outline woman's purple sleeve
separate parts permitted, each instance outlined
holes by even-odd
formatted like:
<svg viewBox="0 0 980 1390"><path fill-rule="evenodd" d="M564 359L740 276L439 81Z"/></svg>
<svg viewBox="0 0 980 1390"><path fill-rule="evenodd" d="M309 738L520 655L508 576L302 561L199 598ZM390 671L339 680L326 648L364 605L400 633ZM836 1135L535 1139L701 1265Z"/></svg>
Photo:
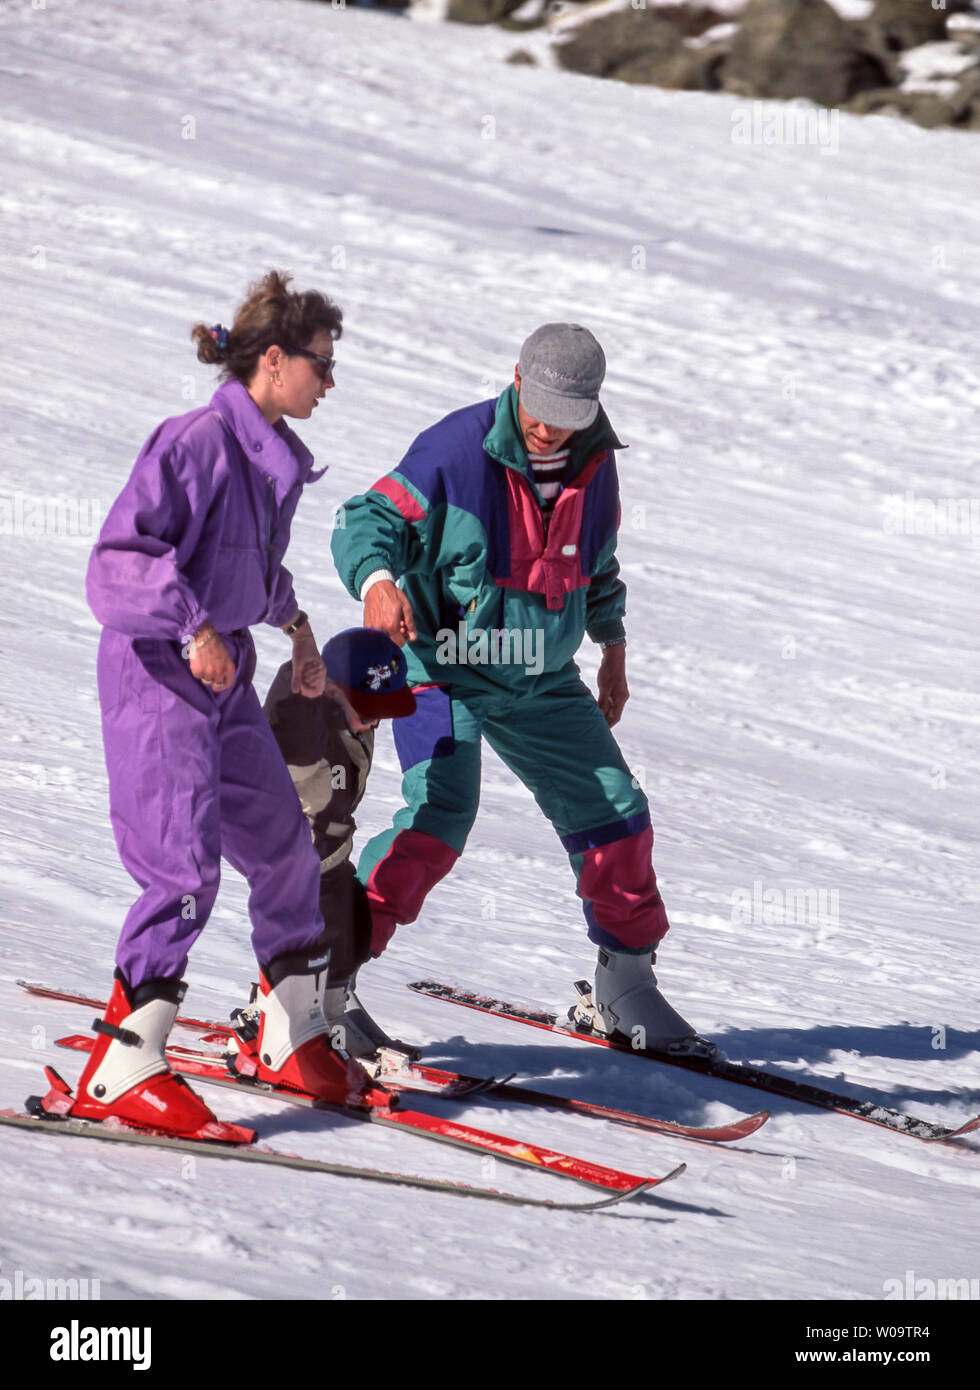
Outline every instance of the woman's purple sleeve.
<svg viewBox="0 0 980 1390"><path fill-rule="evenodd" d="M269 600L267 623L281 628L295 617L299 609L294 590L294 581L292 575L284 566L280 565L274 581L273 590Z"/></svg>
<svg viewBox="0 0 980 1390"><path fill-rule="evenodd" d="M195 632L208 617L184 572L204 529L213 492L212 467L190 458L178 444L156 453L152 438L141 454L128 481L107 516L89 562L85 589L89 604L100 624L135 637L181 640Z"/></svg>

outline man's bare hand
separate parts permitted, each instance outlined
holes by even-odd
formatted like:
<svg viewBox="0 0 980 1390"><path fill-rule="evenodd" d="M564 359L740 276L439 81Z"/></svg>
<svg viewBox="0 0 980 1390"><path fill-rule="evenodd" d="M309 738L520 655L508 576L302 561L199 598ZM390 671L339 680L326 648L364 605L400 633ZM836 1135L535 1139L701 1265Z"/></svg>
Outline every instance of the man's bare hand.
<svg viewBox="0 0 980 1390"><path fill-rule="evenodd" d="M382 579L374 583L368 591L364 603L364 626L383 631L400 646L417 639L417 635L411 605L406 595L392 581Z"/></svg>
<svg viewBox="0 0 980 1390"><path fill-rule="evenodd" d="M621 718L625 705L629 698L629 691L625 675L626 651L625 645L610 646L604 650L597 677L598 689L598 704L609 727L615 726Z"/></svg>

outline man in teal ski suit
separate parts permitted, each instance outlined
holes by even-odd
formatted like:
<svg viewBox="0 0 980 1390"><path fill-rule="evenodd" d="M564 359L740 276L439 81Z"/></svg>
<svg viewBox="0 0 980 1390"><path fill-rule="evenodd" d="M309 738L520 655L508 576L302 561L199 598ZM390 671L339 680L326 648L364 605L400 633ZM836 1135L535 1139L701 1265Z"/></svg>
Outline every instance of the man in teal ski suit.
<svg viewBox="0 0 980 1390"><path fill-rule="evenodd" d="M479 802L481 741L483 737L531 792L566 847L599 961L588 1024L633 1039L641 1027L645 1046L695 1047L693 1028L660 996L651 967L668 922L652 865L653 833L647 799L632 775L611 732L628 697L625 673L625 591L615 554L620 510L614 450L622 447L598 401L606 360L594 336L578 324L545 324L523 343L514 381L498 398L456 411L418 436L397 468L347 504L333 538L334 561L349 592L364 601L364 626L380 628L405 648L416 713L392 725L406 800L391 829L369 840L358 863L372 912L372 954L381 955L399 924L415 921L431 888L448 873L464 848ZM581 678L573 658L586 634L603 648L596 699Z"/></svg>

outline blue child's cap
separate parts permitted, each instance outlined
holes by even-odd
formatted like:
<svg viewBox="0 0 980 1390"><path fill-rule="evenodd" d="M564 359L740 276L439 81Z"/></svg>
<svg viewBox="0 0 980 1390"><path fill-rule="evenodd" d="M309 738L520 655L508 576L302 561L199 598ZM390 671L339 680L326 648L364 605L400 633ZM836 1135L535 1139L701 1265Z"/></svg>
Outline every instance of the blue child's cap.
<svg viewBox="0 0 980 1390"><path fill-rule="evenodd" d="M363 719L396 718L412 714L416 707L415 697L407 686L406 663L401 648L381 630L361 627L342 631L326 643L321 654L329 679L341 687L355 710Z"/></svg>

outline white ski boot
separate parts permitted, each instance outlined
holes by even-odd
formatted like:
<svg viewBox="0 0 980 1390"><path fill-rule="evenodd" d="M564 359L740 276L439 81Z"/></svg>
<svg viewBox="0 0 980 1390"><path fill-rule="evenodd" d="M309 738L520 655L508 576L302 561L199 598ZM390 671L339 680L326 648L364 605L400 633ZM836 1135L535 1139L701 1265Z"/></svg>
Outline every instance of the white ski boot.
<svg viewBox="0 0 980 1390"><path fill-rule="evenodd" d="M583 981L575 985L580 1000L569 1013L572 1022L600 1035L628 1043L637 1050L653 1050L710 1061L722 1059L722 1054L716 1044L698 1036L693 1028L667 1001L659 991L653 969L655 953L652 949L641 953L615 952L599 948L594 987Z"/></svg>
<svg viewBox="0 0 980 1390"><path fill-rule="evenodd" d="M250 1008L234 1011L235 1047L229 1046L229 1068L236 1074L307 1093L330 1103L367 1107L392 1103L392 1096L368 1084L374 1078L345 1051L334 1047L324 1008L326 961L302 952L279 957L262 971Z"/></svg>
<svg viewBox="0 0 980 1390"><path fill-rule="evenodd" d="M324 1012L328 1021L333 1046L341 1048L362 1062L376 1060L379 1054L398 1054L412 1061L419 1060L421 1050L397 1039L392 1039L367 1011L355 992L356 978L327 988L324 1000Z"/></svg>

